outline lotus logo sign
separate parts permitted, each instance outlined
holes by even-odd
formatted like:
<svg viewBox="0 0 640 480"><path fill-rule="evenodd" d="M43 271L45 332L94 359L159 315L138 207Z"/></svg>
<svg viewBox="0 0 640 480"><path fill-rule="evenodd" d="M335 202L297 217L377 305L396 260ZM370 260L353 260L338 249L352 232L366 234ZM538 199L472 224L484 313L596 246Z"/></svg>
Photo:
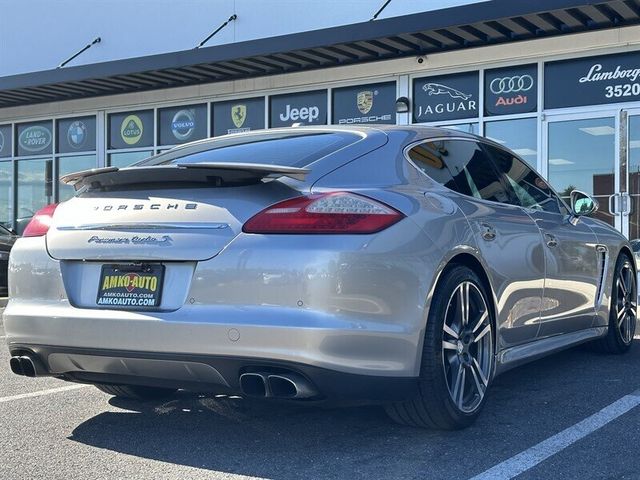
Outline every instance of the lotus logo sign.
<svg viewBox="0 0 640 480"><path fill-rule="evenodd" d="M143 124L141 119L136 115L128 115L122 122L120 131L122 139L125 143L129 145L133 145L137 144L140 140L142 136L143 132Z"/></svg>
<svg viewBox="0 0 640 480"><path fill-rule="evenodd" d="M21 148L26 151L35 153L43 151L51 144L52 138L51 131L45 127L38 125L34 126L28 127L19 134L19 143Z"/></svg>

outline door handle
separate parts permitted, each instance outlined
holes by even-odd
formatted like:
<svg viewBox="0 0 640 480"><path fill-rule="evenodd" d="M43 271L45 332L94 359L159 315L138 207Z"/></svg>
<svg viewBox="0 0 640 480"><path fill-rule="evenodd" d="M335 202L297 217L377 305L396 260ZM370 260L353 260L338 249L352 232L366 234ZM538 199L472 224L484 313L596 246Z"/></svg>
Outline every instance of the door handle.
<svg viewBox="0 0 640 480"><path fill-rule="evenodd" d="M481 235L484 240L491 241L495 239L497 235L495 228L491 225L489 224L483 223L479 226L481 226Z"/></svg>
<svg viewBox="0 0 640 480"><path fill-rule="evenodd" d="M618 207L617 203L616 198L620 196L620 193L616 193L609 196L609 213L612 215L617 215L618 213Z"/></svg>
<svg viewBox="0 0 640 480"><path fill-rule="evenodd" d="M545 241L548 247L556 247L558 244L557 238L554 235L546 233L544 234L545 240Z"/></svg>

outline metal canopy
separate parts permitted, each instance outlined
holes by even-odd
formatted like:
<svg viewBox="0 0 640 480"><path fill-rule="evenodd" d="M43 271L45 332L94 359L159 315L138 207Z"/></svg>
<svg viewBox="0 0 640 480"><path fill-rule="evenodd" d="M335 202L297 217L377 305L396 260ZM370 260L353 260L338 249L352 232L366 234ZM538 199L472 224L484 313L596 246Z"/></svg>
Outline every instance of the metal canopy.
<svg viewBox="0 0 640 480"><path fill-rule="evenodd" d="M640 20L640 0L587 1L581 0L495 0L410 15L294 34L197 49L17 75L0 78L0 108L46 102L142 91L294 72L411 56L425 55L453 50L639 24Z"/></svg>

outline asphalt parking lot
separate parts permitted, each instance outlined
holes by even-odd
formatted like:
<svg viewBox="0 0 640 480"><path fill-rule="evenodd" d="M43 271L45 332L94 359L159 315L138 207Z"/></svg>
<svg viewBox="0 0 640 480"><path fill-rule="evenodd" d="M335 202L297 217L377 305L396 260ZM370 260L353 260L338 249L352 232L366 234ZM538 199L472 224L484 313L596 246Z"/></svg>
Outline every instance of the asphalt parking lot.
<svg viewBox="0 0 640 480"><path fill-rule="evenodd" d="M481 419L467 431L437 432L397 426L377 407L344 408L292 407L180 393L168 401L142 404L115 400L91 387L78 387L53 379L31 379L14 376L8 369L8 350L0 347L0 479L115 478L155 479L196 478L227 479L250 478L286 479L301 478L434 479L511 478L526 466L532 467L514 478L523 479L573 478L590 479L640 479L640 457L637 453L640 431L640 345L636 345L627 356L612 357L577 348L508 372L496 380ZM4 331L0 324L0 343L5 344Z"/></svg>

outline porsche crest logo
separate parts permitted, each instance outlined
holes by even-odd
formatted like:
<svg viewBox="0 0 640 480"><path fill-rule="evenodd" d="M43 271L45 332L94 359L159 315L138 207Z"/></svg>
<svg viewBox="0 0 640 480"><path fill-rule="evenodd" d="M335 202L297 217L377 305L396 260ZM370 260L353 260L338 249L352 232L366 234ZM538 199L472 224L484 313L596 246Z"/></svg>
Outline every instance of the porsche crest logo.
<svg viewBox="0 0 640 480"><path fill-rule="evenodd" d="M242 104L237 104L232 106L231 111L232 120L236 128L241 128L244 123L246 119L246 105Z"/></svg>
<svg viewBox="0 0 640 480"><path fill-rule="evenodd" d="M373 98L374 96L372 90L365 90L367 91L362 91L357 94L357 106L359 111L363 114L367 114L371 109L373 105Z"/></svg>

